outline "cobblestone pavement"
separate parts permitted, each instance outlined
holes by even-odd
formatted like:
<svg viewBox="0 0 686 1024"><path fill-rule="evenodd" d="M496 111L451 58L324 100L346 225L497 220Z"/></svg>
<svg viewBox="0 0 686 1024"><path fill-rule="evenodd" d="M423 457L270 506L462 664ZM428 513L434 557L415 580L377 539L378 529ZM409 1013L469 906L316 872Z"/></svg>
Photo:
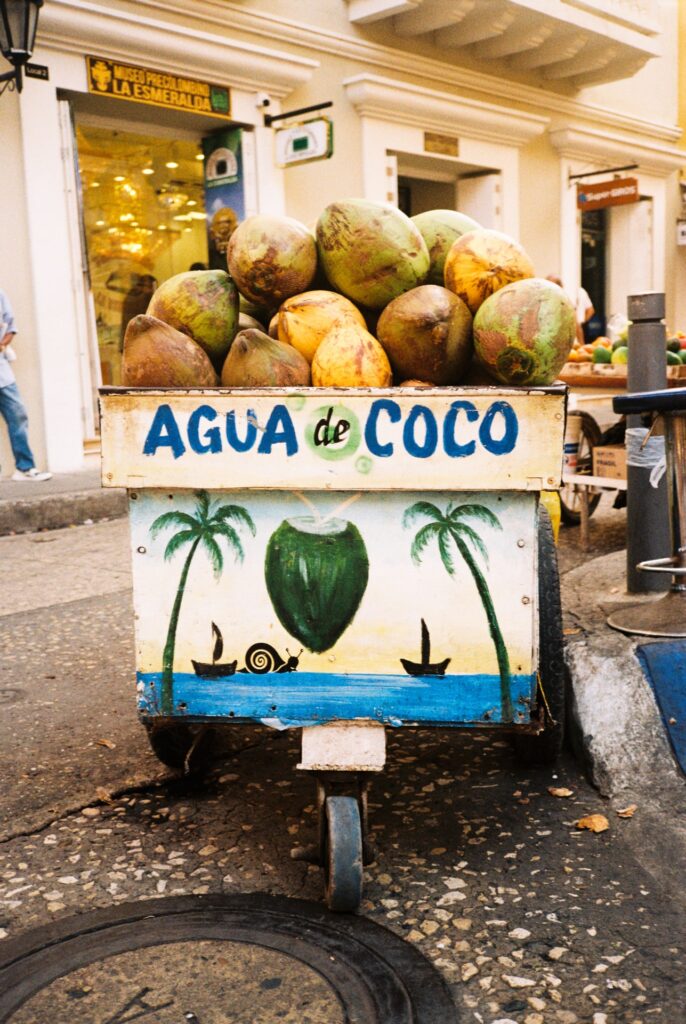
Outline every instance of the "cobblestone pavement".
<svg viewBox="0 0 686 1024"><path fill-rule="evenodd" d="M134 710L131 594L107 583L99 597L98 561L125 566L127 538L122 522L61 531L47 544L57 553L40 589L26 575L24 610L0 616L0 693L15 688L22 694L2 708L0 768L7 783L0 798L0 938L82 911L130 900L193 893L268 892L321 900L321 869L290 858L290 848L315 840L314 781L295 770L300 748L297 734L239 727L225 733L225 754L204 780L172 779L150 753ZM590 787L569 754L553 769L521 769L506 738L496 733L409 729L390 733L388 766L373 786L370 810L378 858L366 871L362 913L418 946L448 979L463 1020L489 1024L681 1024L686 999L684 898L646 873L633 857L628 840L642 830L641 807L624 817ZM597 834L575 824L590 814L604 814L610 827ZM12 544L38 542L8 537L0 543L3 564L12 567ZM65 602L73 576L80 599Z"/></svg>

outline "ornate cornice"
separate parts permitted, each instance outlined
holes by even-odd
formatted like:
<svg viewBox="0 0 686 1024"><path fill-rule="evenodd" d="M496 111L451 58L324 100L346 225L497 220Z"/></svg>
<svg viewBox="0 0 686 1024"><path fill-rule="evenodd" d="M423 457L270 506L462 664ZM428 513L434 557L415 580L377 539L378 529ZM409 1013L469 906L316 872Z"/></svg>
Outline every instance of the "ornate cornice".
<svg viewBox="0 0 686 1024"><path fill-rule="evenodd" d="M604 164L621 164L636 163L642 171L665 177L682 167L686 164L686 151L673 147L646 144L645 142L611 133L588 129L567 127L554 129L549 132L550 141L560 155L571 159Z"/></svg>
<svg viewBox="0 0 686 1024"><path fill-rule="evenodd" d="M206 78L210 76L239 88L258 91L267 90L274 99L281 99L308 80L319 65L319 61L233 39L227 34L193 28L174 21L141 16L140 7L169 9L168 5L135 4L139 12L81 0L51 0L41 11L38 41L41 48L81 53L85 50L124 61L138 60L177 74L181 70Z"/></svg>
<svg viewBox="0 0 686 1024"><path fill-rule="evenodd" d="M675 142L681 135L681 130L677 125L652 122L538 87L453 65L448 62L372 42L358 36L344 35L264 12L247 11L244 5L230 0L202 0L202 20L204 24L221 26L223 32L230 27L240 31L302 49L305 42L308 51L346 58L377 69L383 74L395 73L442 87L478 93L488 98L528 106L547 113L552 109L558 114L584 122L599 124L610 129L636 133L667 142ZM139 0L136 7L160 10L198 18L198 0Z"/></svg>
<svg viewBox="0 0 686 1024"><path fill-rule="evenodd" d="M343 81L348 98L360 115L380 118L384 120L439 131L458 132L479 139L519 146L543 132L549 123L549 118L513 111L509 108L469 99L374 75L361 74Z"/></svg>

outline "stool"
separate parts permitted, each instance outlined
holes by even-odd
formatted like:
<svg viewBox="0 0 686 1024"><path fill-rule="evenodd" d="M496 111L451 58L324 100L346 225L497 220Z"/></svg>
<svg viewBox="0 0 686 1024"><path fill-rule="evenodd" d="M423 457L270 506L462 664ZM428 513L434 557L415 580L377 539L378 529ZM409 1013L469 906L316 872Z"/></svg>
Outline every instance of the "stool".
<svg viewBox="0 0 686 1024"><path fill-rule="evenodd" d="M624 414L654 413L663 418L664 428L668 497L672 535L672 557L649 560L637 564L636 568L643 571L667 573L672 575L671 588L664 597L654 601L616 611L606 620L611 627L628 634L675 638L686 637L686 387L616 396L613 400L614 411Z"/></svg>

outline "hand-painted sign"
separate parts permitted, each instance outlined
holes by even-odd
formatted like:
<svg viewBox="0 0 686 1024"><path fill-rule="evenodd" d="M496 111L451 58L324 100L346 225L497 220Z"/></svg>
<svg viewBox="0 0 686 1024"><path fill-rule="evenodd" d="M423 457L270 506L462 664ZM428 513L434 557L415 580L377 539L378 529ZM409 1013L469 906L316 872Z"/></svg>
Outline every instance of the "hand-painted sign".
<svg viewBox="0 0 686 1024"><path fill-rule="evenodd" d="M637 178L620 178L611 180L593 183L581 183L577 185L577 207L582 210L588 211L616 205L621 205L636 202L640 199Z"/></svg>
<svg viewBox="0 0 686 1024"><path fill-rule="evenodd" d="M230 101L230 92L227 87L184 76L179 76L149 68L92 56L86 56L88 91L95 94L154 106L186 111L229 120L231 116Z"/></svg>
<svg viewBox="0 0 686 1024"><path fill-rule="evenodd" d="M251 487L261 489L429 489L539 490L560 485L565 388L529 392L498 388L442 390L402 391L284 391L106 392L102 394L103 482L108 486L141 487L203 487L211 489Z"/></svg>
<svg viewBox="0 0 686 1024"><path fill-rule="evenodd" d="M395 725L417 722L448 723L527 722L536 685L536 495L437 491L355 492L234 490L226 491L142 489L130 503L139 704L144 716L168 715L204 719L256 720L279 728L364 719Z"/></svg>

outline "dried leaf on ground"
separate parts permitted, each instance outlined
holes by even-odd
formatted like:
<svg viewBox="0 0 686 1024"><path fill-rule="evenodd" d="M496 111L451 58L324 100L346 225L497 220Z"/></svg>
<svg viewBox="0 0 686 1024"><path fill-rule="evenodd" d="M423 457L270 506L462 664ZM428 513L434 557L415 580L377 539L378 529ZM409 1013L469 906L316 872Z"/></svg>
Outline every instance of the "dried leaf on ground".
<svg viewBox="0 0 686 1024"><path fill-rule="evenodd" d="M569 636L570 635L576 635L582 632L582 628L578 627L573 628L569 627L563 629L563 635Z"/></svg>
<svg viewBox="0 0 686 1024"><path fill-rule="evenodd" d="M626 807L622 809L617 810L617 815L622 818L629 818L633 817L637 809L637 804L631 804Z"/></svg>
<svg viewBox="0 0 686 1024"><path fill-rule="evenodd" d="M607 818L601 814L591 814L576 821L576 827L580 829L586 829L596 833L603 832L609 828L609 823Z"/></svg>
<svg viewBox="0 0 686 1024"><path fill-rule="evenodd" d="M563 787L556 787L550 786L548 789L549 794L555 797L560 798L567 798L573 796L573 791L567 788Z"/></svg>
<svg viewBox="0 0 686 1024"><path fill-rule="evenodd" d="M116 749L116 744L112 740L105 738L101 738L96 741L97 745L103 746L109 749Z"/></svg>

